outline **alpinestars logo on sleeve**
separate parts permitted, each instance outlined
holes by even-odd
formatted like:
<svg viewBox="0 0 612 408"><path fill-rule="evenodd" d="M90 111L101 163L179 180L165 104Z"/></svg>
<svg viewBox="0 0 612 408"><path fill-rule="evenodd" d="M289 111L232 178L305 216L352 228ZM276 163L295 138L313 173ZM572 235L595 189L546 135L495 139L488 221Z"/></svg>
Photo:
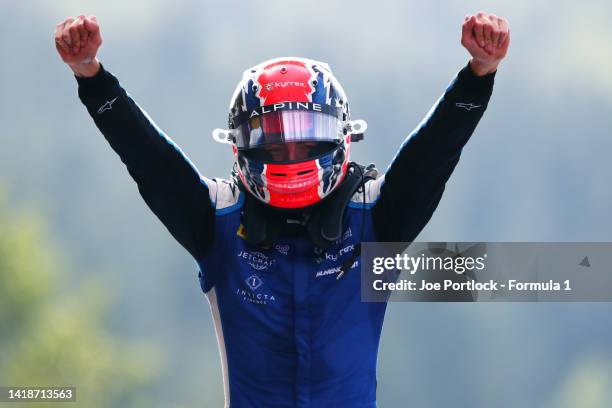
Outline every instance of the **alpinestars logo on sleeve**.
<svg viewBox="0 0 612 408"><path fill-rule="evenodd" d="M455 103L456 108L457 107L462 108L468 111L470 111L473 109L480 108L481 106L482 105L477 105L470 103L464 103L459 102Z"/></svg>
<svg viewBox="0 0 612 408"><path fill-rule="evenodd" d="M118 98L119 97L115 97L115 98L111 100L104 103L97 111L98 114L101 114L106 111L112 109L112 105Z"/></svg>

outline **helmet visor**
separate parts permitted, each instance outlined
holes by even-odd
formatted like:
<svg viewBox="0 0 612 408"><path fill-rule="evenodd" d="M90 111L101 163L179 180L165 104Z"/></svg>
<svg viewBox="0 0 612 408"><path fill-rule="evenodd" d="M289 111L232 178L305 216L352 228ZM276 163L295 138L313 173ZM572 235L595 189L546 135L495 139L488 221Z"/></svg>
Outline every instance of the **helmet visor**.
<svg viewBox="0 0 612 408"><path fill-rule="evenodd" d="M323 112L304 110L285 110L266 113L252 117L234 129L233 133L238 149L250 149L272 144L299 142L336 142L342 140L343 134L343 123L333 115Z"/></svg>

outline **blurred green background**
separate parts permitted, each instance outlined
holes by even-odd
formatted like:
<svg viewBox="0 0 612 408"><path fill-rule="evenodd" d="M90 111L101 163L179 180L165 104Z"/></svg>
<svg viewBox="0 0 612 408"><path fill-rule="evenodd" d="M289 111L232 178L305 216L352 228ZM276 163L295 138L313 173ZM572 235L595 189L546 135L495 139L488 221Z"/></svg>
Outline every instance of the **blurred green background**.
<svg viewBox="0 0 612 408"><path fill-rule="evenodd" d="M119 159L114 155L77 99L75 80L56 54L52 37L55 24L70 15L97 14L105 41L98 57L207 177L227 177L232 163L228 147L211 142L210 129L225 126L228 100L245 67L275 56L296 55L327 61L351 98L353 115L369 122L367 139L353 150L355 160L386 167L403 139L420 121L468 58L459 41L463 16L483 9L509 19L513 36L508 57L499 70L491 104L468 146L434 217L419 238L434 241L611 241L612 107L612 4L608 1L357 1L180 1L0 1L0 73L0 385L77 385L79 407L221 407L223 396L219 357L208 305L199 288L196 265L147 209ZM388 309L379 358L379 403L381 407L612 407L612 307L608 304L393 304Z"/></svg>

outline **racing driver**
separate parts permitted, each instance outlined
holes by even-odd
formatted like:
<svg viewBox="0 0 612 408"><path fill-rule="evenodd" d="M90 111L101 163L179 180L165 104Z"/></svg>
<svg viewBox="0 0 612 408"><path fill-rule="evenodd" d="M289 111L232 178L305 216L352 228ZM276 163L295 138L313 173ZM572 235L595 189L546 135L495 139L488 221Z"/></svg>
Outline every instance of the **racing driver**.
<svg viewBox="0 0 612 408"><path fill-rule="evenodd" d="M55 43L59 55L77 77L78 95L94 122L135 181L146 204L198 263L200 284L210 303L221 357L226 407L324 407L363 408L376 406L376 360L386 303L360 301L360 241L413 241L432 216L463 149L488 105L498 65L506 54L510 40L507 20L481 11L464 19L461 42L471 56L468 63L461 69L420 125L406 138L383 176L372 165L364 166L350 161L351 147L365 136L366 122L351 117L347 95L326 63L298 57L275 58L246 69L231 99L227 126L213 130L213 140L229 145L235 162L229 179L203 177L175 143L162 132L95 56L103 41L96 16L70 17L56 26Z"/></svg>

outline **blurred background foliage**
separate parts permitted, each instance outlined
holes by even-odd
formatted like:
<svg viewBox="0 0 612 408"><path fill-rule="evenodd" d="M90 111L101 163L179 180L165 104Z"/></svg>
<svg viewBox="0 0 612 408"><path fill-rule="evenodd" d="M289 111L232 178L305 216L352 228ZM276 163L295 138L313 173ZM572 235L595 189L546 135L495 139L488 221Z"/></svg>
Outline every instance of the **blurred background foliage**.
<svg viewBox="0 0 612 408"><path fill-rule="evenodd" d="M232 155L226 146L211 143L210 130L225 125L229 98L244 69L270 57L296 54L329 62L350 97L354 116L369 121L367 139L352 150L356 161L387 167L402 140L419 122L468 58L458 41L464 15L483 9L509 18L512 31L511 51L499 71L491 104L465 151L434 217L419 238L434 241L611 241L612 107L612 3L606 0L579 2L546 0L417 2L396 0L310 1L304 2L204 1L0 0L3 23L0 27L0 178L6 186L2 210L0 274L0 384L20 385L61 381L79 383L84 406L222 407L220 364L209 309L198 285L196 265L145 207L134 185L78 101L75 81L56 55L52 40L53 25L70 15L97 14L105 39L99 58L207 177L228 177ZM454 407L611 407L612 307L608 304L394 304L389 307L379 357L379 400L381 406Z"/></svg>
<svg viewBox="0 0 612 408"><path fill-rule="evenodd" d="M102 407L117 406L150 407L153 402L149 392L159 375L161 364L160 355L155 345L146 340L126 339L111 332L106 326L108 291L95 277L78 284L71 282L67 262L61 260L57 245L49 241L44 221L38 214L28 211L13 211L6 207L5 195L0 195L0 293L0 384L48 386L67 385L76 386L79 405L85 407ZM53 404L34 403L30 406L58 406ZM28 404L15 404L22 407Z"/></svg>

